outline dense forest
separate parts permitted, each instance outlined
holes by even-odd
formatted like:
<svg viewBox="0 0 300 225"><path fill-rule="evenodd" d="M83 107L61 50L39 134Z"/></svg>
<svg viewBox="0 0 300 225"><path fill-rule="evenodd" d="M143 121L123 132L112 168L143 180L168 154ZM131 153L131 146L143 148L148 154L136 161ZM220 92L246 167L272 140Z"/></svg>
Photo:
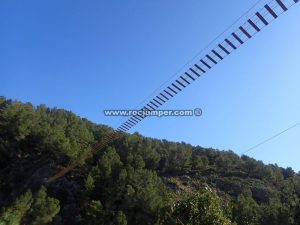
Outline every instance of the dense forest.
<svg viewBox="0 0 300 225"><path fill-rule="evenodd" d="M88 154L92 147L102 139L104 135L112 131L111 127L95 124L68 111L41 105L36 107L29 103L23 103L0 97L0 225L41 225L45 224L122 225L175 225L300 225L300 176L290 168L282 168L276 165L268 165L244 155L240 157L231 151L221 151L194 146L184 143L177 143L144 137L137 133L123 135L104 149L91 157L70 173L52 183L46 182L48 178L83 154Z"/></svg>

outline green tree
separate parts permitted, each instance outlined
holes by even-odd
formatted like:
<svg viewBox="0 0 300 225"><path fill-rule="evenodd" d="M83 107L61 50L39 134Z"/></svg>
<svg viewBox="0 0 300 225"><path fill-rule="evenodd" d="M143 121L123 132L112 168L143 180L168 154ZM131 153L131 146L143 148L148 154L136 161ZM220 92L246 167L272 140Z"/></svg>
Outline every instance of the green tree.
<svg viewBox="0 0 300 225"><path fill-rule="evenodd" d="M24 194L19 197L13 204L11 207L5 208L4 208L2 213L0 217L0 225L19 225L22 219L26 214L30 208L32 204L33 200L31 191L29 190Z"/></svg>
<svg viewBox="0 0 300 225"><path fill-rule="evenodd" d="M238 224L239 225L257 225L259 220L259 208L258 204L254 201L252 197L252 193L250 189L246 189L243 194L239 195L236 203L234 209L234 213L236 216L236 220Z"/></svg>
<svg viewBox="0 0 300 225"><path fill-rule="evenodd" d="M47 196L47 191L46 189L43 185L34 197L34 200L32 205L28 213L24 219L25 224L28 223L28 224L37 225L41 225L50 223L58 212L60 211L60 207L59 202L57 199L50 197Z"/></svg>
<svg viewBox="0 0 300 225"><path fill-rule="evenodd" d="M99 165L100 171L103 177L109 177L114 175L113 172L117 173L118 172L117 170L121 167L123 163L121 162L120 157L116 151L115 148L111 147L108 147L107 151L103 154L99 161Z"/></svg>
<svg viewBox="0 0 300 225"><path fill-rule="evenodd" d="M121 211L118 211L116 216L114 220L114 225L127 225L126 215Z"/></svg>
<svg viewBox="0 0 300 225"><path fill-rule="evenodd" d="M24 194L19 197L13 204L10 208L4 208L4 209L0 218L0 225L18 225L22 224L41 225L47 224L52 221L54 217L59 211L60 208L58 200L47 196L46 188L42 186L38 192L33 196L30 190L29 190Z"/></svg>
<svg viewBox="0 0 300 225"><path fill-rule="evenodd" d="M97 200L92 200L87 206L85 209L84 220L84 224L89 225L104 225L105 223L105 212L104 210L101 202Z"/></svg>
<svg viewBox="0 0 300 225"><path fill-rule="evenodd" d="M202 169L206 169L206 166L207 168L209 162L207 157L205 156L201 156L197 155L193 157L192 164L193 169L201 170Z"/></svg>
<svg viewBox="0 0 300 225"><path fill-rule="evenodd" d="M166 195L167 191L165 187L155 172L150 171L146 170L133 170L127 169L127 179L125 180L126 184L124 190L124 196L120 197L123 198L121 208L123 212L126 212L127 220L129 224L154 224L162 215L162 211L165 206L167 202Z"/></svg>
<svg viewBox="0 0 300 225"><path fill-rule="evenodd" d="M184 147L182 148L177 146L173 146L171 147L170 148L167 157L167 171L171 173L178 173L182 172L186 173L186 172L190 171L190 170L192 166L192 162L191 157L192 153L190 149Z"/></svg>
<svg viewBox="0 0 300 225"><path fill-rule="evenodd" d="M193 225L229 225L233 224L228 217L228 212L223 208L224 203L216 193L210 189L205 189L194 194L189 195L176 203L174 213L174 217L178 220L178 224Z"/></svg>
<svg viewBox="0 0 300 225"><path fill-rule="evenodd" d="M86 179L85 182L85 188L87 192L92 192L94 190L95 186L93 176L92 178L91 174L89 174Z"/></svg>

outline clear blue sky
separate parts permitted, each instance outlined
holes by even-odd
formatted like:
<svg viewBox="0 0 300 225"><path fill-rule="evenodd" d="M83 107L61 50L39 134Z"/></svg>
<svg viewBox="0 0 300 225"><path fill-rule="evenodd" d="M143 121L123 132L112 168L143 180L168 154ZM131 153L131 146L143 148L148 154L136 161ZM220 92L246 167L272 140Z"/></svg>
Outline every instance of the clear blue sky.
<svg viewBox="0 0 300 225"><path fill-rule="evenodd" d="M51 107L65 108L93 121L115 127L120 118L104 117L103 109L134 108L155 89L237 18L254 4L256 0L201 1L197 0L136 1L80 1L74 0L56 1L23 1L5 0L0 2L0 95L38 105L44 103ZM300 5L297 5L266 29L219 64L211 71L162 108L167 109L191 109L200 106L203 110L203 117L175 118L148 118L132 130L147 136L185 142L201 146L233 151L239 154L268 137L300 121L300 75L300 46L299 39ZM300 126L274 140L250 152L250 156L268 163L276 163L281 166L292 166L296 171L300 171ZM267 1L262 0L260 6Z"/></svg>

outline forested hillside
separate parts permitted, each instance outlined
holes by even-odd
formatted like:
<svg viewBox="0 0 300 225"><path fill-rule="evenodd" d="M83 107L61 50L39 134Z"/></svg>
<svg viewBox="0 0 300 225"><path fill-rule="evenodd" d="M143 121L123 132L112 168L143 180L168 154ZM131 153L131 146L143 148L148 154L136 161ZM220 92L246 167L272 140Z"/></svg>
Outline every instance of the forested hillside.
<svg viewBox="0 0 300 225"><path fill-rule="evenodd" d="M111 127L96 124L77 116L71 112L55 108L50 109L44 105L35 107L30 104L10 100L0 97L0 225L80 224L87 225L160 225L164 224L195 225L300 225L300 176L290 168L282 168L275 165L268 165L247 156L240 157L232 152L204 148L183 143L177 143L144 137L136 133L131 135L125 134L105 149L89 159L70 173L52 183L47 183L47 179L82 154L89 152L94 144L98 143L104 135L112 131Z"/></svg>

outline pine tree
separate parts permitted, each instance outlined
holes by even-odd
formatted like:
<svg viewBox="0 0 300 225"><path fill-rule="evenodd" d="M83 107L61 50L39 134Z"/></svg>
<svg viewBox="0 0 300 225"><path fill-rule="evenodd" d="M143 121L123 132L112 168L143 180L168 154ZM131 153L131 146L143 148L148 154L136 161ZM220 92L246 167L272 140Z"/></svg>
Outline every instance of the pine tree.
<svg viewBox="0 0 300 225"><path fill-rule="evenodd" d="M0 225L19 225L22 219L31 207L33 200L31 191L29 190L24 194L19 197L13 204L11 207L5 208L1 214L0 219Z"/></svg>
<svg viewBox="0 0 300 225"><path fill-rule="evenodd" d="M34 197L34 200L32 205L28 213L24 219L23 221L27 224L38 225L49 224L47 223L51 222L60 209L59 201L57 199L53 198L47 196L47 191L46 189L43 185Z"/></svg>
<svg viewBox="0 0 300 225"><path fill-rule="evenodd" d="M83 224L92 225L104 225L105 217L105 212L104 210L101 202L97 200L92 200L88 205L85 211L84 220L85 223Z"/></svg>
<svg viewBox="0 0 300 225"><path fill-rule="evenodd" d="M113 224L118 225L127 225L126 215L121 211L118 211L118 212L115 219L114 218L115 223Z"/></svg>

